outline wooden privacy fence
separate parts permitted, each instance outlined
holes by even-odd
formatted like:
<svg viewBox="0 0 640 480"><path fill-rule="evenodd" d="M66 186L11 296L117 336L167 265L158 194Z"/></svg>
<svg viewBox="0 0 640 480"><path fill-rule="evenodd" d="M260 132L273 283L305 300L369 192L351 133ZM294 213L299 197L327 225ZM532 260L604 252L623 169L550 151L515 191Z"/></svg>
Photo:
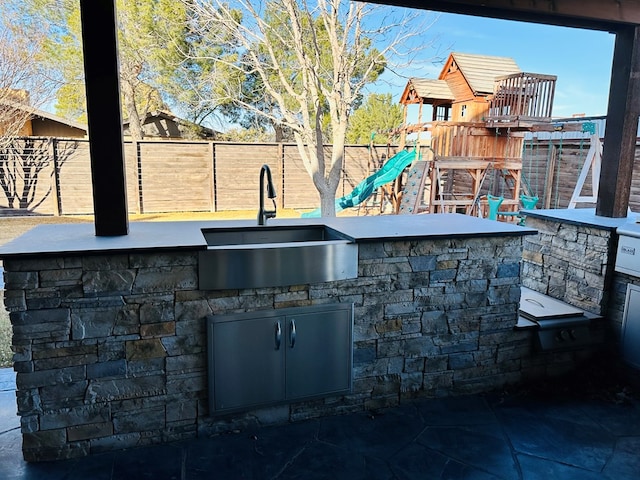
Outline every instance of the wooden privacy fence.
<svg viewBox="0 0 640 480"><path fill-rule="evenodd" d="M244 144L238 143L159 141L146 141L125 143L125 160L129 213L158 213L163 212L253 210L258 206L259 169L263 163L271 167L278 194L276 200L279 209L311 209L319 206L319 197L294 144ZM93 214L93 208L88 140L50 139L40 139L43 144L34 158L38 159L38 175L34 187L33 199L29 205L9 204L5 194L0 195L0 213L18 214L31 212L53 215ZM567 208L589 148L589 139L525 140L522 149L522 192L540 198L536 208ZM347 146L341 180L336 196L346 195L362 180L381 167L386 159L398 152L398 147L376 146L370 151L367 146ZM635 161L629 206L636 212L640 211L640 162ZM590 181L588 177L582 194L590 195ZM0 151L0 167L10 161ZM29 163L29 154L23 154L20 161ZM327 146L325 153L329 156L332 148ZM595 205L577 204L578 208ZM5 175L6 169L1 167L0 174Z"/></svg>
<svg viewBox="0 0 640 480"><path fill-rule="evenodd" d="M522 162L522 189L525 194L539 198L537 208L567 208L574 192L577 182L586 160L590 146L590 138L565 140L555 138L542 140L535 139L525 141L523 149ZM630 200L630 208L634 211L640 211L640 163L635 161ZM584 196L591 196L591 180L592 174L590 170L581 192ZM595 203L578 203L575 207L595 207ZM640 151L637 146L636 150L636 161Z"/></svg>
<svg viewBox="0 0 640 480"><path fill-rule="evenodd" d="M264 164L270 165L278 195L276 199L278 208L297 209L312 209L320 205L317 191L303 165L295 144L279 144L273 143L255 144L216 142L161 141L145 140L138 142L124 142L128 209L130 213L150 213L188 211L220 211L258 209L259 168ZM40 138L40 150L48 152L39 172L31 205L21 209L41 214L70 215L93 213L89 144L88 140ZM343 169L337 195L342 196L383 164L384 160L397 152L398 147L376 146L372 148L354 145L345 147ZM21 213L16 205L10 205L6 195L0 197L0 212L11 207L11 213ZM330 158L331 146L325 148L326 157ZM28 158L30 152L25 152L21 157ZM15 160L5 159L5 163Z"/></svg>

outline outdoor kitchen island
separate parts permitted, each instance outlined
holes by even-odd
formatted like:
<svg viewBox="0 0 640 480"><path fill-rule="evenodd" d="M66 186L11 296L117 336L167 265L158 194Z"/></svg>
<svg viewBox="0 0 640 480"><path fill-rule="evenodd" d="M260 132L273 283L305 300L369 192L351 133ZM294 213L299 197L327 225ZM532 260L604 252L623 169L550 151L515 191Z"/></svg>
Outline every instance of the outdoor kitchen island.
<svg viewBox="0 0 640 480"><path fill-rule="evenodd" d="M523 238L537 230L458 214L269 220L270 230L302 228L323 224L338 237L327 240L347 247L357 265L354 272L345 267L334 279L289 285L201 289L199 264L222 231L256 230L255 221L132 223L127 236L96 237L91 224L41 225L0 249L5 271L5 300L13 328L14 369L17 373L17 407L21 420L24 458L28 461L45 461L235 430L253 423L276 423L392 406L415 397L451 396L492 390L543 373L550 358L534 351L532 330L516 328L520 296ZM253 388L262 381L255 374L246 379L225 375L227 366L237 372L259 368L270 351L280 355L275 379L277 395L230 406L211 397ZM323 341L313 343L313 355L305 360L311 370L290 373L299 367L291 351L305 347L305 326ZM259 343L248 325L265 330L270 347L263 351L253 348ZM338 378L309 387L308 377L332 376L335 371ZM216 337L220 325L231 327L226 337ZM269 249L273 245L257 244L248 249ZM314 246L324 242L313 239L302 243ZM290 384L303 378L301 390ZM246 244L230 248L247 250ZM330 252L325 259L335 263Z"/></svg>

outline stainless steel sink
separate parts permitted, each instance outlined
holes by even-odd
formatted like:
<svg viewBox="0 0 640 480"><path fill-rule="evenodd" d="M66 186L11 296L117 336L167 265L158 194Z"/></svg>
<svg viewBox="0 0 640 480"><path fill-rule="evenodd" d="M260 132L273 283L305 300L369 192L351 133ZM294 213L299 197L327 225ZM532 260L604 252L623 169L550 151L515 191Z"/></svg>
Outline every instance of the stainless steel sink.
<svg viewBox="0 0 640 480"><path fill-rule="evenodd" d="M306 225L302 226L269 226L234 228L224 228L203 230L203 234L208 246L246 245L261 244L275 244L295 242L308 242L334 240L349 240L344 235L324 225Z"/></svg>
<svg viewBox="0 0 640 480"><path fill-rule="evenodd" d="M202 230L208 246L207 250L199 253L199 288L203 290L222 289L256 288L316 283L357 277L358 248L354 241L341 233L324 225L278 226L267 226L228 228L215 228Z"/></svg>

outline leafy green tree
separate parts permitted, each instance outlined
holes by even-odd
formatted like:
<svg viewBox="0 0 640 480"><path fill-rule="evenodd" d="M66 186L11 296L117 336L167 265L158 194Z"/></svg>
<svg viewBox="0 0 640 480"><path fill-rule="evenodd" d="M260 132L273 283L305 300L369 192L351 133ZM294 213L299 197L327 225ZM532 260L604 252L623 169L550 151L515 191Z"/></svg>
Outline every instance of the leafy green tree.
<svg viewBox="0 0 640 480"><path fill-rule="evenodd" d="M197 101L189 94L193 76L200 75L202 67L194 63L192 49L197 47L197 39L187 37L188 11L183 3L172 0L115 0L118 19L118 40L123 116L128 119L132 138L143 138L142 124L147 113L159 109L169 110L167 104L171 102L180 110L194 112L188 119L199 123L207 114L197 110ZM58 91L56 111L60 115L80 120L86 119L79 3L75 0L25 0L23 7L23 22L31 24L43 23L49 26L45 54L42 58L53 69L57 69L57 75L64 86Z"/></svg>
<svg viewBox="0 0 640 480"><path fill-rule="evenodd" d="M246 72L242 84L237 102L230 103L225 111L230 121L237 124L251 132L261 132L258 137L264 139L263 141L288 142L294 142L292 130L276 120L280 116L278 103L266 92L260 76L255 72ZM253 109L244 108L238 104L245 104L252 105ZM232 132L237 136L238 132Z"/></svg>
<svg viewBox="0 0 640 480"><path fill-rule="evenodd" d="M384 144L390 141L393 134L402 124L403 120L403 112L402 107L398 104L393 102L391 94L380 94L372 93L367 98L366 102L359 108L354 111L347 132L347 142L354 144L369 144L373 137L373 143Z"/></svg>
<svg viewBox="0 0 640 480"><path fill-rule="evenodd" d="M23 35L27 38L34 35L37 30L43 30L43 41L38 60L48 69L52 78L59 82L59 88L56 95L55 109L57 114L65 118L86 122L86 114L80 30L80 15L78 2L73 0L23 0L19 8L14 10L15 21L24 27Z"/></svg>
<svg viewBox="0 0 640 480"><path fill-rule="evenodd" d="M174 54L162 57L160 63L163 74L158 77L157 84L167 100L178 108L179 112L187 119L197 124L224 122L225 118L237 115L231 102L221 94L227 84L237 84L243 76L233 65L237 62L238 56L237 45L232 37L224 31L213 29L202 31L193 30L188 27L198 21L193 15L193 10L187 8L187 3L171 2L169 4L177 3L181 13L171 31L181 31L180 37L174 36ZM239 12L233 11L229 14L238 21L242 20ZM169 12L169 18L173 18Z"/></svg>
<svg viewBox="0 0 640 480"><path fill-rule="evenodd" d="M224 141L247 143L251 143L256 142L261 143L273 141L272 133L262 128L256 128L234 127L219 135L218 139Z"/></svg>

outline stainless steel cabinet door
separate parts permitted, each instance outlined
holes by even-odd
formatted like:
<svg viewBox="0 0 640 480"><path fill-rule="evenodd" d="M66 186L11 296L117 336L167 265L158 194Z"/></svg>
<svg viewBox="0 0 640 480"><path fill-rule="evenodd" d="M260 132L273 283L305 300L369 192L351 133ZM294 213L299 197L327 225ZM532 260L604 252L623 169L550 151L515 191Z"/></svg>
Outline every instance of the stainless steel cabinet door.
<svg viewBox="0 0 640 480"><path fill-rule="evenodd" d="M284 367L284 317L272 317L223 322L213 324L212 339L214 356L213 377L214 384L213 403L215 410L225 410L280 401L285 398Z"/></svg>
<svg viewBox="0 0 640 480"><path fill-rule="evenodd" d="M347 391L351 388L352 368L352 309L343 307L339 309L305 313L290 314L285 318L286 334L286 399L294 399Z"/></svg>

